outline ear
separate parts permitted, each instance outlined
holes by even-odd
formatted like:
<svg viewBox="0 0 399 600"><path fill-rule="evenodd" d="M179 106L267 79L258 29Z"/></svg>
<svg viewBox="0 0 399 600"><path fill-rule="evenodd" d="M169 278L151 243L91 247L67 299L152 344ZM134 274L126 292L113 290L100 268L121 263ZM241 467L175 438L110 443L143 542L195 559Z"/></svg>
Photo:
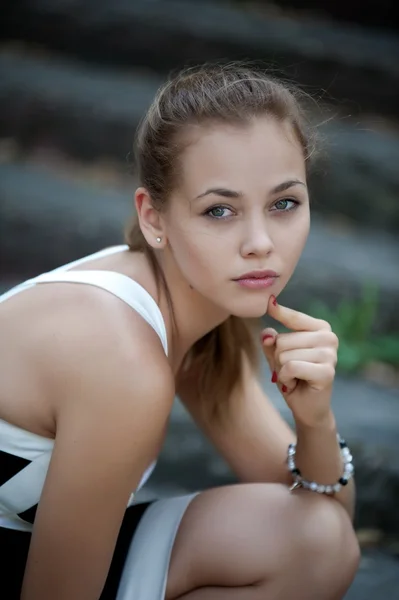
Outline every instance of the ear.
<svg viewBox="0 0 399 600"><path fill-rule="evenodd" d="M164 231L162 220L160 212L153 207L151 197L147 189L143 187L139 187L135 193L135 204L140 226L144 236L149 245L155 248L159 249L165 246L166 241ZM155 240L160 237L162 241L159 243Z"/></svg>

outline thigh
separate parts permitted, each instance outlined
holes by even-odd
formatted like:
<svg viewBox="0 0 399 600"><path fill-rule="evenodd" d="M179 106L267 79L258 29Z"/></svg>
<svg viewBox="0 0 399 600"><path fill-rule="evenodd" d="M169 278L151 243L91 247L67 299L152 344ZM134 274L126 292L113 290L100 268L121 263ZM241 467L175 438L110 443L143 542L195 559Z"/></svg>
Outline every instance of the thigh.
<svg viewBox="0 0 399 600"><path fill-rule="evenodd" d="M172 551L167 582L166 599L171 600L199 587L212 586L234 587L255 585L264 581L268 573L277 573L289 563L294 555L299 556L306 554L310 560L317 559L318 541L324 524L328 521L329 527L341 536L346 526L351 531L350 520L338 502L308 492L291 494L285 485L255 483L234 485L204 491L193 499L182 519ZM304 566L298 563L298 574ZM317 542L312 542L312 535Z"/></svg>

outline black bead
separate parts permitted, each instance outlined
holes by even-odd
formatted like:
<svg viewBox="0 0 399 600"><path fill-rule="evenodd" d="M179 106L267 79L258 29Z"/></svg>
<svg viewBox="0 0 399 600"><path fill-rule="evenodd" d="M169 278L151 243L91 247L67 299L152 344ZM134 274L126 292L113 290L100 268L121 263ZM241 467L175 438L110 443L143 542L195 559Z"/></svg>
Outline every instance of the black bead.
<svg viewBox="0 0 399 600"><path fill-rule="evenodd" d="M343 440L342 439L339 443L341 449L347 447L347 443Z"/></svg>
<svg viewBox="0 0 399 600"><path fill-rule="evenodd" d="M299 469L295 467L296 468L291 469L291 473L295 474L299 476L301 475L301 473Z"/></svg>
<svg viewBox="0 0 399 600"><path fill-rule="evenodd" d="M342 477L339 479L339 483L343 486L346 486L348 484L348 480Z"/></svg>

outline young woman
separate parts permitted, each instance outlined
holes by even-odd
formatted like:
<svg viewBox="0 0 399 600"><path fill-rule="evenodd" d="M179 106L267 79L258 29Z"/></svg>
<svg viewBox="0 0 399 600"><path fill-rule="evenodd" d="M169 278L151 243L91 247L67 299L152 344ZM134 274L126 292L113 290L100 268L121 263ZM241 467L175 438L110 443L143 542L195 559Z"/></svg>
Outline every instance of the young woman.
<svg viewBox="0 0 399 600"><path fill-rule="evenodd" d="M288 283L306 242L310 224L307 174L314 146L296 93L261 72L236 63L223 66L207 65L181 72L161 88L139 128L136 143L136 159L140 186L135 192L136 219L127 231L127 245L108 249L25 282L1 297L0 474L0 546L3 558L1 583L9 599L38 600L206 600L335 600L343 596L356 572L360 553L352 525L354 492L350 451L338 436L330 403L339 343L329 324L280 305L276 299ZM161 447L176 393L236 473L241 483L195 494L139 504L132 494L147 480ZM271 375L292 412L297 426L294 434L266 397L258 381L256 361L261 346L270 365ZM253 322L265 314L288 328L285 334L269 327L253 336Z"/></svg>

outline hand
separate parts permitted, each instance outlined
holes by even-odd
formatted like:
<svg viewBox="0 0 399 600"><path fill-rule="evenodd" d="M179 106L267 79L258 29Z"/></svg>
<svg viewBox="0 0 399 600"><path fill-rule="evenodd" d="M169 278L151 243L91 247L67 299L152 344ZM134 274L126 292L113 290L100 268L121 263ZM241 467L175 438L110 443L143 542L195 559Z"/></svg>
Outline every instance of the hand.
<svg viewBox="0 0 399 600"><path fill-rule="evenodd" d="M287 333L279 333L270 327L262 330L263 348L264 353L274 377L271 379L277 384L295 419L299 423L312 426L326 422L331 418L331 398L337 360L338 339L327 322L279 305L273 295L269 300L267 314L285 326L294 331Z"/></svg>

